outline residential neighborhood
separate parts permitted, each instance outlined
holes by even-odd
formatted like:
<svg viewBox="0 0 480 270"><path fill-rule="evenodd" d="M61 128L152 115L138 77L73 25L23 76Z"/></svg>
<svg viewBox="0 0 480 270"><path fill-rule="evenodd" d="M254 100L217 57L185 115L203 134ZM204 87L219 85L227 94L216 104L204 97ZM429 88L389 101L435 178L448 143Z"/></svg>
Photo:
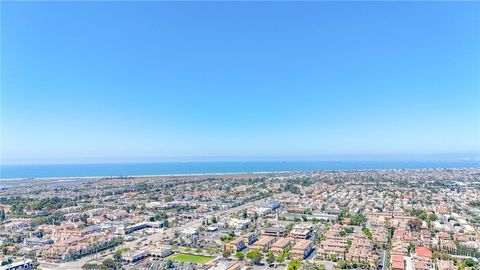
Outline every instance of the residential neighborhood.
<svg viewBox="0 0 480 270"><path fill-rule="evenodd" d="M87 179L71 184L60 182L25 186L19 185L0 189L0 269L289 269L456 270L478 270L480 255L480 168L467 169L444 169L325 171L253 174L102 178Z"/></svg>

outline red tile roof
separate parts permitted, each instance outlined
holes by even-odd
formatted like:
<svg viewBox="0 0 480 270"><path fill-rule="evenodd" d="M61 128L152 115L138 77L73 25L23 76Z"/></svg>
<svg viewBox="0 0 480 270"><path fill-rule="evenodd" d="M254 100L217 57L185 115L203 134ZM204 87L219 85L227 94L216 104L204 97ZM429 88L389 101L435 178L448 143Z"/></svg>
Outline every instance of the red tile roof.
<svg viewBox="0 0 480 270"><path fill-rule="evenodd" d="M423 257L432 258L433 256L432 252L426 247L416 247L415 250L416 255L420 257Z"/></svg>
<svg viewBox="0 0 480 270"><path fill-rule="evenodd" d="M404 269L404 256L402 255L401 255L396 254L392 255L392 269Z"/></svg>

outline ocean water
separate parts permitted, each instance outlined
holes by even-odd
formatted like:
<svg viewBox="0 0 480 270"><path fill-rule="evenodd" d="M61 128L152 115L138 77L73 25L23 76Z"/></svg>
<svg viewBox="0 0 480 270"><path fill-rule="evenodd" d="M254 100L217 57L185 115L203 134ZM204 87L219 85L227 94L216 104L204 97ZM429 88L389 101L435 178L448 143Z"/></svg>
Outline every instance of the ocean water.
<svg viewBox="0 0 480 270"><path fill-rule="evenodd" d="M431 168L463 168L480 167L480 161L466 161L448 162L444 161L434 162L422 162L418 161L412 162L384 161L386 162L373 161L369 162L353 161L338 162L320 161L297 162L289 161L285 162L277 161L273 162L173 162L151 163L82 164L60 164L38 165L0 165L0 179L54 178L69 177L119 176L159 175L180 174L234 173L270 172L291 171L341 170L387 169L408 169Z"/></svg>

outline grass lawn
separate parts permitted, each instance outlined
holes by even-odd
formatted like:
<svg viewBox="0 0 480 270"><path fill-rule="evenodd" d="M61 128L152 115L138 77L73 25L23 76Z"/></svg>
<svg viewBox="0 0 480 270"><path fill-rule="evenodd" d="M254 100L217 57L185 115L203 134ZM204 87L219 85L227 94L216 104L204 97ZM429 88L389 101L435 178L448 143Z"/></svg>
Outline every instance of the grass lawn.
<svg viewBox="0 0 480 270"><path fill-rule="evenodd" d="M198 255L186 253L176 253L166 258L168 259L179 262L190 262L204 264L210 262L213 258L214 257L208 256Z"/></svg>

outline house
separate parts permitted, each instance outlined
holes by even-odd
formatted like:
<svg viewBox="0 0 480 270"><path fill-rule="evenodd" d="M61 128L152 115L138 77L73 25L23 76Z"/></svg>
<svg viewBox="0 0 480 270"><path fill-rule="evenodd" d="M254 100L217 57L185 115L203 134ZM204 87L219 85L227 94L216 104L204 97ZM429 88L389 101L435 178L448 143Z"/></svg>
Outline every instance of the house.
<svg viewBox="0 0 480 270"><path fill-rule="evenodd" d="M372 259L376 261L376 256L373 256L372 251L372 241L367 238L361 237L355 237L352 242L351 246L346 255L346 259L348 260L355 261L369 261L373 263Z"/></svg>
<svg viewBox="0 0 480 270"><path fill-rule="evenodd" d="M415 256L420 257L424 257L430 259L434 258L433 257L433 254L431 250L430 252L430 249L426 247L416 247L415 250Z"/></svg>
<svg viewBox="0 0 480 270"><path fill-rule="evenodd" d="M249 247L252 249L257 249L261 251L265 251L269 249L275 240L275 238L270 236L262 236L259 240Z"/></svg>
<svg viewBox="0 0 480 270"><path fill-rule="evenodd" d="M422 246L421 247L417 246L415 249L415 253L412 260L414 270L430 270L434 268L433 261L433 254L431 250L429 248Z"/></svg>
<svg viewBox="0 0 480 270"><path fill-rule="evenodd" d="M306 258L313 250L314 249L312 241L308 240L298 240L300 241L296 242L291 251L291 253L293 258L299 260Z"/></svg>
<svg viewBox="0 0 480 270"><path fill-rule="evenodd" d="M198 239L199 237L198 230L194 228L188 228L180 232L180 240L188 244L195 243Z"/></svg>
<svg viewBox="0 0 480 270"><path fill-rule="evenodd" d="M391 252L392 254L407 255L407 251L408 243L405 242L401 239L392 239L392 250Z"/></svg>
<svg viewBox="0 0 480 270"><path fill-rule="evenodd" d="M392 254L391 259L391 269L394 270L404 270L405 268L404 256L399 254Z"/></svg>
<svg viewBox="0 0 480 270"><path fill-rule="evenodd" d="M99 224L106 219L104 218L106 217L100 216L94 216L96 217L91 217L87 218L87 223L90 224Z"/></svg>
<svg viewBox="0 0 480 270"><path fill-rule="evenodd" d="M434 269L432 260L429 259L425 257L413 257L412 259L413 265L413 269L416 270L430 270Z"/></svg>
<svg viewBox="0 0 480 270"><path fill-rule="evenodd" d="M115 238L113 235L97 233L90 233L82 236L62 235L56 236L53 244L42 246L38 253L45 261L68 261L75 257L82 256L89 254L95 249L97 250L108 247L114 242Z"/></svg>
<svg viewBox="0 0 480 270"><path fill-rule="evenodd" d="M313 230L313 225L311 224L306 223L302 223L294 226L290 234L291 237L297 239L308 239L311 237Z"/></svg>
<svg viewBox="0 0 480 270"><path fill-rule="evenodd" d="M248 233L242 236L245 240L248 245L250 245L254 243L256 240L257 242L257 236L253 233Z"/></svg>
<svg viewBox="0 0 480 270"><path fill-rule="evenodd" d="M319 258L324 259L328 259L333 255L340 259L345 259L345 253L347 245L346 241L348 241L344 238L338 237L331 237L333 238L328 238L320 243L320 247L317 251Z"/></svg>
<svg viewBox="0 0 480 270"><path fill-rule="evenodd" d="M281 228L266 228L262 229L262 235L266 236L277 237L283 237L287 234L285 234L285 230Z"/></svg>
<svg viewBox="0 0 480 270"><path fill-rule="evenodd" d="M456 270L458 269L453 262L453 261L442 260L438 260L436 263L436 268L437 266L438 270Z"/></svg>
<svg viewBox="0 0 480 270"><path fill-rule="evenodd" d="M387 231L385 227L376 227L371 229L372 235L372 239L377 245L385 247L386 246L388 242Z"/></svg>
<svg viewBox="0 0 480 270"><path fill-rule="evenodd" d="M245 240L243 237L239 237L231 241L225 245L225 250L232 252L235 252L240 251L246 248Z"/></svg>
<svg viewBox="0 0 480 270"><path fill-rule="evenodd" d="M277 256L282 253L285 248L292 243L292 239L290 238L280 238L271 246L271 250L275 256Z"/></svg>

